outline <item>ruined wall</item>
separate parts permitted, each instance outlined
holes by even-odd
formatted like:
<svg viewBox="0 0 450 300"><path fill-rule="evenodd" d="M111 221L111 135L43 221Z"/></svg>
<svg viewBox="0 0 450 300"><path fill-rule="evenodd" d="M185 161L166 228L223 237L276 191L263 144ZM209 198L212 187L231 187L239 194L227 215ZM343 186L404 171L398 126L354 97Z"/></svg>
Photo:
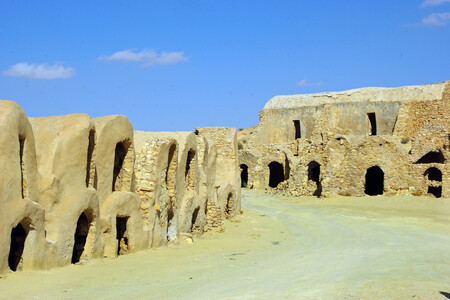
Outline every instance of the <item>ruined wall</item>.
<svg viewBox="0 0 450 300"><path fill-rule="evenodd" d="M377 135L392 135L397 118L397 113L400 106L400 102L380 102L372 103L368 102L364 103L356 102L358 103L340 103L284 109L271 109L260 111L260 122L258 125L257 131L250 143L257 148L262 145L287 143L295 140L296 132L294 122L298 120L301 138L311 139L318 138L323 141L328 137L336 134L349 135L361 135L365 136L370 135L370 125L368 113L374 114L376 118Z"/></svg>
<svg viewBox="0 0 450 300"><path fill-rule="evenodd" d="M216 172L215 176L218 197L218 205L221 209L222 214L230 218L240 211L241 204L240 203L240 175L238 159L238 155L237 136L236 129L225 127L201 127L195 129L198 136L206 138L213 141L216 147L217 154L216 165Z"/></svg>
<svg viewBox="0 0 450 300"><path fill-rule="evenodd" d="M82 114L28 119L19 106L11 101L0 101L0 124L1 130L0 157L4 170L0 176L1 203L0 242L0 273L25 269L43 269L83 262L96 257L114 257L147 248L163 245L168 242L193 241L193 237L211 229L223 230L223 219L232 215L225 207L223 214L218 200L228 196L218 192L216 181L217 156L215 140L188 132L169 133L135 132L129 120L123 116L110 116L92 119L88 115ZM231 192L230 187L236 183L221 177L221 192ZM240 200L233 189L233 199L228 201L235 207ZM231 172L228 164L226 172Z"/></svg>
<svg viewBox="0 0 450 300"><path fill-rule="evenodd" d="M448 163L450 144L449 132L450 122L450 81L439 84L396 88L366 88L340 92L305 95L279 96L272 98L260 113L260 122L255 128L240 135L239 146L239 165L246 167L247 184L249 188L276 190L285 191L294 195L313 195L325 197L336 195L356 195L360 196L373 193L391 195L405 194L412 195L430 195L448 197L449 185ZM420 162L421 157L438 153L444 158L438 162Z"/></svg>

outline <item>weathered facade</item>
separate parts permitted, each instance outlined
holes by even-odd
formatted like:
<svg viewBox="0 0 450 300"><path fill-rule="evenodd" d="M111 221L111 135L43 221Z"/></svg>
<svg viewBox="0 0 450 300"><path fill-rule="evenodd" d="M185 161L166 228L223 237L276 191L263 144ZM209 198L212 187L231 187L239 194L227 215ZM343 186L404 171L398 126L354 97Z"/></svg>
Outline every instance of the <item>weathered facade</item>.
<svg viewBox="0 0 450 300"><path fill-rule="evenodd" d="M450 81L437 84L391 88L364 88L340 92L273 97L259 114L259 122L257 126L243 130L238 133L239 149L239 162L241 170L242 186L256 189L283 190L293 195L313 195L325 197L337 195L429 195L437 197L450 197L450 137L449 133L450 121Z"/></svg>
<svg viewBox="0 0 450 300"><path fill-rule="evenodd" d="M0 273L25 269L46 269L81 262L93 258L112 257L140 250L185 240L192 241L192 237L212 229L223 230L223 219L234 216L240 209L240 181L237 160L236 130L228 128L208 128L208 134L197 134L190 132L136 132L127 118L123 116L109 116L91 119L88 115L84 114L36 118L28 118L16 102L0 100L0 158L3 168L0 178L0 239ZM235 160L225 163L217 149L226 149ZM225 194L232 195L232 202L224 200Z"/></svg>

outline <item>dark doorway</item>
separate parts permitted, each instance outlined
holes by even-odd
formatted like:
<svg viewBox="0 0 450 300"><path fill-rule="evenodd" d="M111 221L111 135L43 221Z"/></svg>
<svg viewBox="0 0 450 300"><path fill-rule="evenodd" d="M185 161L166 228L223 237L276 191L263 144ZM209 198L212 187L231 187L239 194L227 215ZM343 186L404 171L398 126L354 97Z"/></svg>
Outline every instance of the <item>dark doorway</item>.
<svg viewBox="0 0 450 300"><path fill-rule="evenodd" d="M424 176L426 176L428 180L433 181L442 182L442 173L439 169L435 167L431 167L425 171ZM434 195L436 198L440 198L442 195L442 186L428 186L428 190L427 193L430 194Z"/></svg>
<svg viewBox="0 0 450 300"><path fill-rule="evenodd" d="M445 158L442 152L440 151L431 151L433 152L429 152L419 159L416 163L417 164L437 163L445 163Z"/></svg>
<svg viewBox="0 0 450 300"><path fill-rule="evenodd" d="M437 181L442 181L442 173L439 169L435 167L430 167L432 168L427 169L424 174L427 178L428 180Z"/></svg>
<svg viewBox="0 0 450 300"><path fill-rule="evenodd" d="M16 227L12 229L11 234L11 240L10 251L8 261L9 266L12 271L21 270L23 264L22 257L25 245L26 238L28 234L20 222Z"/></svg>
<svg viewBox="0 0 450 300"><path fill-rule="evenodd" d="M80 216L77 222L77 225L74 237L75 242L74 243L72 258L72 264L78 263L79 262L84 251L87 238L89 231L89 222L84 212L80 215Z"/></svg>
<svg viewBox="0 0 450 300"><path fill-rule="evenodd" d="M277 162L272 162L268 165L270 170L269 186L273 188L276 188L280 182L284 181L284 172L282 164L281 164Z"/></svg>
<svg viewBox="0 0 450 300"><path fill-rule="evenodd" d="M295 131L295 139L300 139L301 137L301 132L300 121L298 120L293 120Z"/></svg>
<svg viewBox="0 0 450 300"><path fill-rule="evenodd" d="M435 187L431 186L429 186L428 189L427 193L430 194L434 195L436 198L440 198L442 195L442 186Z"/></svg>
<svg viewBox="0 0 450 300"><path fill-rule="evenodd" d="M316 184L317 188L314 192L313 195L319 197L321 196L322 188L320 178L320 164L315 161L313 161L308 164L308 180L314 181Z"/></svg>
<svg viewBox="0 0 450 300"><path fill-rule="evenodd" d="M119 176L120 172L122 169L123 163L125 159L128 150L122 142L120 142L116 144L115 152L114 167L112 190L113 191L115 191L115 187L117 178Z"/></svg>
<svg viewBox="0 0 450 300"><path fill-rule="evenodd" d="M118 246L117 251L117 255L120 255L127 254L129 249L128 250L128 246L127 227L127 222L129 218L130 217L116 217L116 227Z"/></svg>
<svg viewBox="0 0 450 300"><path fill-rule="evenodd" d="M243 164L240 165L241 171L241 188L247 188L248 184L248 169L247 165Z"/></svg>
<svg viewBox="0 0 450 300"><path fill-rule="evenodd" d="M368 195L372 196L377 195L381 195L383 194L384 186L384 173L381 168L377 166L373 166L367 170L365 178L365 193Z"/></svg>
<svg viewBox="0 0 450 300"><path fill-rule="evenodd" d="M377 135L377 130L376 117L375 113L367 113L369 124L369 135L373 136L376 135Z"/></svg>

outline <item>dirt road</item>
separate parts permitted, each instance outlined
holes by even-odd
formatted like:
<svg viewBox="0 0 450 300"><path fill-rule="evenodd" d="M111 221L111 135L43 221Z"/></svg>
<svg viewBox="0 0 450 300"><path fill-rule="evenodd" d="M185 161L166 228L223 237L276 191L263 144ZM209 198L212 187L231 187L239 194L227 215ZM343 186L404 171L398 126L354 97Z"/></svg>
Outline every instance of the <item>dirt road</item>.
<svg viewBox="0 0 450 300"><path fill-rule="evenodd" d="M297 198L267 195L262 192L245 191L242 199L244 214L232 221L226 221L226 232L219 234L206 234L193 243L148 250L114 259L92 261L82 266L78 265L47 271L10 273L0 280L0 298L53 299L118 299L122 298L133 299L323 299L448 299L450 291L450 199L438 199L423 197L348 197L329 199Z"/></svg>

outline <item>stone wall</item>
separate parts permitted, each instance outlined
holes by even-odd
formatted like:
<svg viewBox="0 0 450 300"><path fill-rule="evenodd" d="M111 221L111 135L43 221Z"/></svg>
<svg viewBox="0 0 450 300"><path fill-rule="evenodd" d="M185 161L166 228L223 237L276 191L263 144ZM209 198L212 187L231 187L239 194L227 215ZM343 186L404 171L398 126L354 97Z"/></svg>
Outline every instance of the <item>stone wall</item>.
<svg viewBox="0 0 450 300"><path fill-rule="evenodd" d="M227 214L231 215L231 216L240 211L240 173L238 159L238 146L236 129L225 127L200 127L196 129L196 134L201 137L205 137L206 139L210 140L215 144L217 153L216 165L215 182L217 189L217 204L221 210L221 217ZM239 200L234 201L232 207L229 207L229 193L231 193L234 198ZM225 194L226 189L229 192Z"/></svg>
<svg viewBox="0 0 450 300"><path fill-rule="evenodd" d="M336 195L359 195L371 194L372 183L380 181L380 194L393 195L405 194L410 195L439 195L449 197L448 167L450 144L449 132L450 122L450 81L436 85L383 89L368 88L341 92L306 95L282 96L271 99L260 114L260 123L250 131L239 135L239 164L247 169L248 187L257 189L280 190L295 195L315 195L325 197ZM444 158L437 162L421 162L421 157L437 155L432 153L439 153ZM437 168L430 170L443 178L438 181L427 179L430 173L429 168ZM276 164L281 165L278 176L270 167ZM270 187L272 180L277 181L276 187ZM381 177L372 176L372 172L379 173Z"/></svg>
<svg viewBox="0 0 450 300"><path fill-rule="evenodd" d="M224 196L218 192L217 186L228 192L237 184L234 176L221 177L219 186L215 178L223 166L225 174L239 172L237 167L235 130L228 129L216 137L198 136L191 132L178 133L158 132L134 132L130 121L124 116L110 116L92 119L87 115L83 114L38 118L28 118L18 105L11 101L0 101L1 153L0 158L4 172L0 175L1 207L0 238L0 272L36 269L45 269L77 263L100 257L114 257L143 249L186 240L192 242L192 238L212 229L223 230L225 217L232 217L230 205L234 208L240 207L240 194L233 189L233 200L227 202L228 206L220 206L220 201ZM224 164L222 160L232 158L235 164ZM216 144L220 145L220 156L216 150Z"/></svg>

